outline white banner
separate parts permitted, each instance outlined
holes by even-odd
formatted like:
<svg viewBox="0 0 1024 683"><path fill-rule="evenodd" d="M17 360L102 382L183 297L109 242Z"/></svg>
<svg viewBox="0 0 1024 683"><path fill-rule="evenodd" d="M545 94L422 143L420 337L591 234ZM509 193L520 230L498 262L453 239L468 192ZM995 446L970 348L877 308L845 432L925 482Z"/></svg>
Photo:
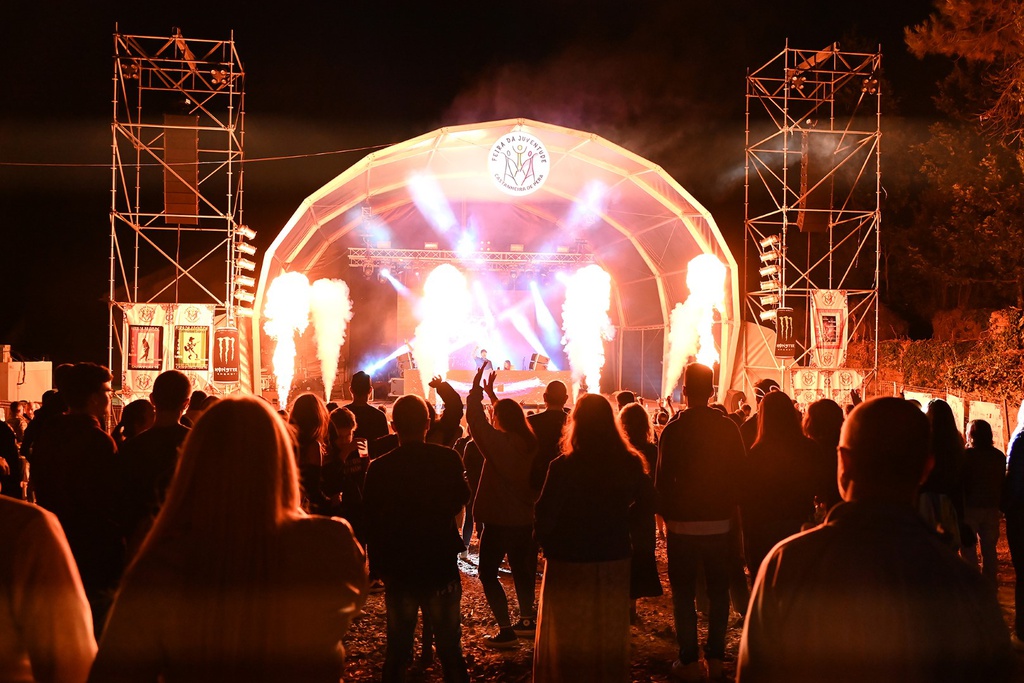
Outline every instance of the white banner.
<svg viewBox="0 0 1024 683"><path fill-rule="evenodd" d="M210 354L210 344L213 334L214 305L207 304L119 304L124 313L124 340L121 395L126 402L150 396L153 381L160 373L169 369L177 369L188 375L194 390L213 391L210 384L212 372Z"/></svg>
<svg viewBox="0 0 1024 683"><path fill-rule="evenodd" d="M850 402L850 390L861 389L863 382L863 375L861 371L849 369L829 370L814 368L798 368L791 371L791 379L795 400L802 406L806 406L820 399L828 398L842 405Z"/></svg>
<svg viewBox="0 0 1024 683"><path fill-rule="evenodd" d="M838 368L844 365L847 346L848 301L844 290L813 290L811 301L812 322L811 331L811 346L813 363L819 368Z"/></svg>
<svg viewBox="0 0 1024 683"><path fill-rule="evenodd" d="M993 437L993 445L1005 453L1007 445L1008 437L1004 430L1004 422L1002 410L1002 406L997 404L979 401L969 401L969 420L984 420L991 426Z"/></svg>
<svg viewBox="0 0 1024 683"><path fill-rule="evenodd" d="M902 393L905 400L913 400L918 402L923 410L927 409L928 402L934 397L929 393L912 391L908 390L904 390Z"/></svg>
<svg viewBox="0 0 1024 683"><path fill-rule="evenodd" d="M965 434L965 429L966 425L965 418L965 404L962 397L947 393L945 400L950 407L956 420L957 427L962 434Z"/></svg>

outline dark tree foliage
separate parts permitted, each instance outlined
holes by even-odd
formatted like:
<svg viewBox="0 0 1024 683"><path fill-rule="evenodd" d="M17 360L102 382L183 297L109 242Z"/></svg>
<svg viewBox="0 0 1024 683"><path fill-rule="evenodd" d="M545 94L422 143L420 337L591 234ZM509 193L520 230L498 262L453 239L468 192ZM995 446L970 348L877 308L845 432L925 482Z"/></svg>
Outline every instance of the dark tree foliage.
<svg viewBox="0 0 1024 683"><path fill-rule="evenodd" d="M910 148L919 176L902 205L900 218L886 237L886 252L897 266L896 281L919 312L927 314L950 306L992 308L1009 305L1024 306L1024 224L1024 171L1021 141L1024 110L1020 97L1024 94L1024 4L1017 0L936 0L936 11L923 24L907 29L907 44L919 58L933 53L954 59L950 75L941 83L935 105L947 118L930 126L928 139Z"/></svg>
<svg viewBox="0 0 1024 683"><path fill-rule="evenodd" d="M935 0L936 11L922 24L906 29L906 40L911 51L920 58L931 54L945 56L967 64L987 91L984 96L969 103L975 107L967 113L975 115L983 126L1015 149L1019 156L1024 149L1021 136L1024 131L1024 4L1018 0Z"/></svg>

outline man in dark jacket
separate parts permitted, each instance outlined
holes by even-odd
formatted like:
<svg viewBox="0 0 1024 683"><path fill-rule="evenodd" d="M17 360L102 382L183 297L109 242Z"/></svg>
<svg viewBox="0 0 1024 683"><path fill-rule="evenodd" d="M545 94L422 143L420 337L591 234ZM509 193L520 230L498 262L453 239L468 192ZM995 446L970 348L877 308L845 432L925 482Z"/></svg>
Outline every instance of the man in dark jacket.
<svg viewBox="0 0 1024 683"><path fill-rule="evenodd" d="M78 363L62 372L58 379L58 391L66 400L70 412L60 416L40 437L33 449L32 472L38 504L56 514L64 530L76 561L93 614L93 625L99 634L123 571L125 560L125 536L122 524L122 471L115 444L105 429L111 405L111 373L107 368L91 363Z"/></svg>
<svg viewBox="0 0 1024 683"><path fill-rule="evenodd" d="M422 610L433 629L438 654L447 683L470 680L461 645L461 581L457 558L464 547L454 519L469 499L470 492L460 457L453 449L424 442L430 423L428 407L419 396L406 395L396 400L392 413L392 425L399 438L399 447L371 462L367 471L363 499L370 569L384 581L387 616L387 644L382 680L386 683L404 680L405 672L412 650L418 610Z"/></svg>
<svg viewBox="0 0 1024 683"><path fill-rule="evenodd" d="M190 430L180 421L190 401L191 383L185 374L176 370L169 370L160 374L154 382L150 400L155 408L155 421L152 427L122 444L120 454L125 470L126 526L132 553L138 548L163 502L164 497L177 465L179 450Z"/></svg>
<svg viewBox="0 0 1024 683"><path fill-rule="evenodd" d="M737 486L744 456L744 447L735 423L719 411L707 406L713 392L713 371L706 366L693 363L685 368L683 392L689 406L664 428L659 443L659 455L655 481L659 511L666 523L669 579L672 591L679 658L672 666L673 676L688 681L702 680L705 671L699 657L695 600L699 568L703 566L710 606L708 634L704 649L709 678L721 678L729 611L729 568L732 555L729 543L729 534L738 500Z"/></svg>
<svg viewBox="0 0 1024 683"><path fill-rule="evenodd" d="M568 399L568 391L564 383L555 379L547 385L543 397L546 407L544 411L528 416L528 421L538 439L538 452L533 463L530 476L530 484L535 490L540 491L545 481L549 464L560 455L560 443L563 429L568 417L564 407Z"/></svg>
<svg viewBox="0 0 1024 683"><path fill-rule="evenodd" d="M353 401L345 406L355 415L357 424L354 436L358 438L364 438L371 443L375 440L388 434L387 416L377 408L369 403L373 395L371 378L366 372L360 371L351 376L350 389Z"/></svg>
<svg viewBox="0 0 1024 683"><path fill-rule="evenodd" d="M953 553L921 519L915 507L919 488L931 469L928 420L919 409L899 398L880 398L859 405L844 424L839 449L839 482L844 502L832 509L823 525L784 540L768 555L757 575L739 656L738 681L749 683L768 681L902 682L907 681L1006 681L1011 669L1009 636L994 593L977 571Z"/></svg>

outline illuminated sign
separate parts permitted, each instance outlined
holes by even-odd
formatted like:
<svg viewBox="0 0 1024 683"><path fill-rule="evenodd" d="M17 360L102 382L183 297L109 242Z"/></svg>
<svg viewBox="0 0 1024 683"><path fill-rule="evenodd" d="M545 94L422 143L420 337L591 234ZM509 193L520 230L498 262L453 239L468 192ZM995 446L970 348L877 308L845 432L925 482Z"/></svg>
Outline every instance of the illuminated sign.
<svg viewBox="0 0 1024 683"><path fill-rule="evenodd" d="M508 194L522 196L528 195L539 189L547 180L550 164L550 157L544 143L533 135L520 131L515 131L504 135L494 142L489 153L488 168L492 179L499 189Z"/></svg>

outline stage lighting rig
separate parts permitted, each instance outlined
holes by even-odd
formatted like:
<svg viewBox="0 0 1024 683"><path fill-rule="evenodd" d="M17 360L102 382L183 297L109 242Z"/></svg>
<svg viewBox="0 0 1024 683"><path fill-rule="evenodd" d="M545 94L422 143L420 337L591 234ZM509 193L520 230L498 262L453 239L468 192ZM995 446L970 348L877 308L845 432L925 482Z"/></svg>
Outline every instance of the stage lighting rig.
<svg viewBox="0 0 1024 683"><path fill-rule="evenodd" d="M250 256L255 255L257 248L249 243L243 242L238 242L236 245L236 250L241 253Z"/></svg>
<svg viewBox="0 0 1024 683"><path fill-rule="evenodd" d="M759 317L763 321L775 320L776 316L776 309L783 304L783 287L784 245L779 235L773 234L759 240L759 259L762 264L758 271L761 279L759 301L764 310L759 313Z"/></svg>

